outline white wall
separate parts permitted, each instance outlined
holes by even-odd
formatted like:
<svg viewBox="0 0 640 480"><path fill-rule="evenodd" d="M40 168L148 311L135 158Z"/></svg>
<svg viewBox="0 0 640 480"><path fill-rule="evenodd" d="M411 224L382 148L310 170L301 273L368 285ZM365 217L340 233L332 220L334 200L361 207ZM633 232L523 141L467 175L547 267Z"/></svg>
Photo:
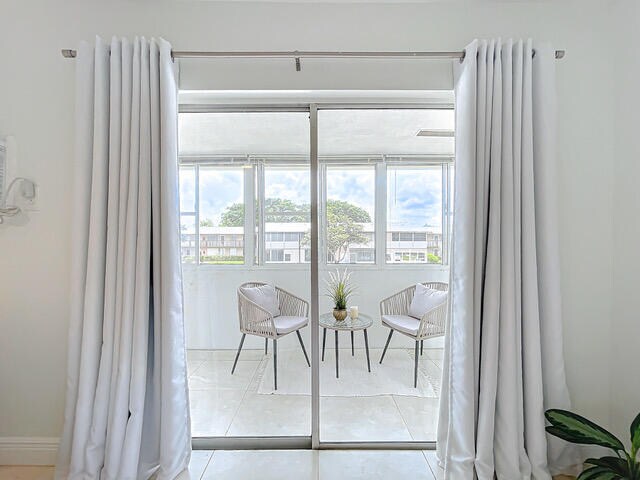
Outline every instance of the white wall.
<svg viewBox="0 0 640 480"><path fill-rule="evenodd" d="M475 37L533 37L552 41L558 47L567 48L567 57L558 63L559 122L558 169L559 178L565 342L569 383L577 410L609 424L609 388L611 363L607 354L612 332L613 236L613 115L611 61L609 53L609 2L593 3L584 1L491 3L471 2L392 4L295 4L191 2L104 2L40 0L36 1L2 0L0 84L0 134L16 135L21 173L33 177L40 185L40 212L32 215L28 225L18 228L0 228L0 436L58 436L61 428L63 405L69 287L70 233L75 223L70 215L73 159L74 63L61 58L59 48L76 46L81 38L91 40L94 34L164 36L178 49L247 50L311 49L326 50L458 50ZM284 64L281 71L270 74L275 84L301 88L291 65ZM351 88L381 87L373 73L348 78ZM337 88L330 74L320 84L327 88ZM338 70L338 68L318 69L318 75ZM246 73L252 67L245 65L237 70ZM392 71L386 63L378 71ZM225 77L225 84L234 84L233 78Z"/></svg>
<svg viewBox="0 0 640 480"><path fill-rule="evenodd" d="M629 425L640 410L640 380L638 376L640 328L640 297L638 293L640 266L640 139L638 132L640 125L640 92L637 87L640 76L640 55L637 50L637 34L640 23L640 5L634 0L617 1L614 20L616 38L615 60L615 147L609 157L615 158L614 209L614 292L611 368L611 406L612 426L615 432L626 441L629 435Z"/></svg>

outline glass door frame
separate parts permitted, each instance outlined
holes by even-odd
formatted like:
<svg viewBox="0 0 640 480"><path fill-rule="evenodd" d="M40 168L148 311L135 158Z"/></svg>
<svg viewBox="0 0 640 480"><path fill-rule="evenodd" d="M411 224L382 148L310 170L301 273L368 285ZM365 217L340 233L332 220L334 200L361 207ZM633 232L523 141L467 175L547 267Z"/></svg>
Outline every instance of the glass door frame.
<svg viewBox="0 0 640 480"><path fill-rule="evenodd" d="M206 113L305 112L309 113L310 157L309 173L310 171L311 251L310 271L311 279L310 318L311 322L311 363L312 375L311 398L311 436L198 437L192 438L192 445L194 449L234 450L239 449L365 449L432 450L436 448L436 441L322 441L320 436L320 363L319 292L320 242L320 188L319 177L320 167L318 153L318 111L325 110L371 109L373 110L397 109L443 109L452 110L454 106L453 102L445 101L415 92L408 96L406 92L365 93L365 99L360 99L355 93L342 95L331 93L322 98L306 99L300 102L296 92L292 91L291 101L280 96L271 104L266 91L264 101L257 103L255 95L249 96L245 101L241 96L221 103L203 104L179 103L179 113Z"/></svg>

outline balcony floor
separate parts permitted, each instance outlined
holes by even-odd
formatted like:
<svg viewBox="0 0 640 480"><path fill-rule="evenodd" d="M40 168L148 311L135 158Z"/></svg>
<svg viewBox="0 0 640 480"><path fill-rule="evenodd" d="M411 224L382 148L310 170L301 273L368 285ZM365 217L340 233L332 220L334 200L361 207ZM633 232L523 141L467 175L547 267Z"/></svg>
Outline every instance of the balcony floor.
<svg viewBox="0 0 640 480"><path fill-rule="evenodd" d="M192 431L193 437L224 436L310 436L311 396L302 394L258 394L265 366L272 366L270 354L266 357L263 350L243 350L235 374L231 373L235 350L189 350L188 354ZM414 396L410 394L413 378L412 363L401 374L402 394L394 394L391 390L385 394L365 396L322 395L323 389L329 392L334 377L321 373L328 368L333 371L335 363L333 351L327 350L324 364L321 370L320 439L326 441L435 441L438 417L439 387L431 390L429 396ZM420 375L427 371L430 383L439 385L442 373L442 349L426 348L419 361ZM362 377L349 380L347 368L351 355L350 349L340 349L340 366L352 391L358 392L357 383L372 381L365 364L354 374ZM287 349L279 352L279 392L286 391L289 379L283 378L288 372L290 378L295 371L287 369ZM376 371L382 349L370 349L372 373ZM364 349L356 349L353 361L364 362ZM407 350L390 348L385 363L391 354L403 355ZM301 357L294 360L302 367L306 367L302 353L291 351Z"/></svg>

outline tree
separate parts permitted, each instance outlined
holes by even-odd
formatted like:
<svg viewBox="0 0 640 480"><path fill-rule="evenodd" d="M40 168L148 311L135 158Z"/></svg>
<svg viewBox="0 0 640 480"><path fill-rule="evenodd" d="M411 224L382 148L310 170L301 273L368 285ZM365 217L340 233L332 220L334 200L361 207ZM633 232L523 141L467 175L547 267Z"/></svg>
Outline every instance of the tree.
<svg viewBox="0 0 640 480"><path fill-rule="evenodd" d="M220 226L225 227L240 227L244 225L244 204L236 203L227 207L223 213L221 217Z"/></svg>
<svg viewBox="0 0 640 480"><path fill-rule="evenodd" d="M208 219L201 219L200 222L200 227L213 227L214 225L213 220L206 218Z"/></svg>
<svg viewBox="0 0 640 480"><path fill-rule="evenodd" d="M327 227L327 248L328 252L335 263L343 261L351 245L367 243L369 239L363 232L363 223L371 223L371 218L368 212L362 208L345 201L337 200L328 200L326 205ZM265 221L272 223L303 223L309 221L309 204L298 204L290 200L278 198L267 198L265 202ZM237 203L229 206L222 214L220 226L229 227L239 227L244 225L244 204ZM302 240L302 245L308 245L310 241L308 232Z"/></svg>
<svg viewBox="0 0 640 480"><path fill-rule="evenodd" d="M265 221L271 223L294 223L299 222L301 223L309 221L309 205L305 204L297 204L289 199L271 198L265 199ZM237 203L228 206L222 215L220 225L224 227L238 227L244 225L244 204Z"/></svg>
<svg viewBox="0 0 640 480"><path fill-rule="evenodd" d="M265 201L265 221L273 223L301 223L308 222L310 217L310 208L308 204L297 204L289 199L271 198L267 198Z"/></svg>
<svg viewBox="0 0 640 480"><path fill-rule="evenodd" d="M328 200L326 205L327 225L327 248L328 252L332 257L334 263L340 263L345 257L349 249L350 245L367 243L369 239L364 235L362 223L366 223L371 222L370 215L362 208L341 200Z"/></svg>

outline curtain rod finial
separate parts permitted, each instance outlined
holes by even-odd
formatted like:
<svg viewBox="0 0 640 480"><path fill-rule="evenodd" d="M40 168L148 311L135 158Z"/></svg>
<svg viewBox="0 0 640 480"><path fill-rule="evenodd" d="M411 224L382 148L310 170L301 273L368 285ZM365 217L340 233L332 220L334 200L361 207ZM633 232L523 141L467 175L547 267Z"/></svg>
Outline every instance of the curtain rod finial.
<svg viewBox="0 0 640 480"><path fill-rule="evenodd" d="M61 52L63 57L66 58L76 58L77 54L77 51L72 49L62 49Z"/></svg>

